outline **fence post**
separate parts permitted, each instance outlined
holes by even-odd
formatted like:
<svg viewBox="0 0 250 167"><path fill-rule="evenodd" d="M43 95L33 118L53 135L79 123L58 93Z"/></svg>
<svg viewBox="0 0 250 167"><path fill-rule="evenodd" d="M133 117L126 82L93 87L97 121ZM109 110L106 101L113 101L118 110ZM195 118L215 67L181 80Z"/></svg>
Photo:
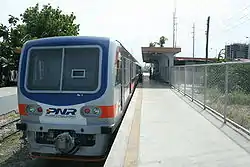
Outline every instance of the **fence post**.
<svg viewBox="0 0 250 167"><path fill-rule="evenodd" d="M228 64L226 64L225 67L225 97L224 112L223 114L224 118L224 123L226 123L226 112L227 114L226 110L227 112L228 98Z"/></svg>
<svg viewBox="0 0 250 167"><path fill-rule="evenodd" d="M174 79L173 83L175 90L176 88L176 68L174 67L172 67L172 72L174 73L173 77L174 75Z"/></svg>
<svg viewBox="0 0 250 167"><path fill-rule="evenodd" d="M194 78L195 66L193 66L192 69L192 102L194 99Z"/></svg>
<svg viewBox="0 0 250 167"><path fill-rule="evenodd" d="M181 67L179 67L178 74L178 91L180 91L180 79L181 75L180 77L181 70Z"/></svg>
<svg viewBox="0 0 250 167"><path fill-rule="evenodd" d="M204 80L204 109L206 109L206 103L207 89L207 66L205 66Z"/></svg>
<svg viewBox="0 0 250 167"><path fill-rule="evenodd" d="M187 69L185 65L184 70L184 97L186 94L186 69Z"/></svg>

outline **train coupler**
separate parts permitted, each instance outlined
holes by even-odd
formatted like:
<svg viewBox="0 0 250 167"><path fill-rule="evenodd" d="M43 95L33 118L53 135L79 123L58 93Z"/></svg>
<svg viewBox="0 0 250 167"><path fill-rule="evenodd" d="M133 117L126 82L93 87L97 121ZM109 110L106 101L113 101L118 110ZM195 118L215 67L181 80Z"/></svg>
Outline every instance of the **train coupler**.
<svg viewBox="0 0 250 167"><path fill-rule="evenodd" d="M16 123L16 129L22 131L26 131L27 129L27 124L23 123Z"/></svg>

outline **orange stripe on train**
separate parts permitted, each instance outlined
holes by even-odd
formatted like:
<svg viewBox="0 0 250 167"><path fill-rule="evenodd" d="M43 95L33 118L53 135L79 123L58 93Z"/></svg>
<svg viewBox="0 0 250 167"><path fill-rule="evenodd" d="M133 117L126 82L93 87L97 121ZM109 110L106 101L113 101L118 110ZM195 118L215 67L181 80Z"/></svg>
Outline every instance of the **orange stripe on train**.
<svg viewBox="0 0 250 167"><path fill-rule="evenodd" d="M114 106L98 106L101 108L102 112L102 113L100 117L101 118L114 118L116 114L116 105L112 105ZM19 114L23 116L27 116L26 108L27 104L19 104L18 106L19 110Z"/></svg>
<svg viewBox="0 0 250 167"><path fill-rule="evenodd" d="M18 104L18 106L19 114L23 116L27 116L26 110L26 106L28 105L25 104Z"/></svg>
<svg viewBox="0 0 250 167"><path fill-rule="evenodd" d="M99 117L102 118L114 118L116 114L116 105L112 105L114 106L98 106L101 108L102 112L101 116Z"/></svg>

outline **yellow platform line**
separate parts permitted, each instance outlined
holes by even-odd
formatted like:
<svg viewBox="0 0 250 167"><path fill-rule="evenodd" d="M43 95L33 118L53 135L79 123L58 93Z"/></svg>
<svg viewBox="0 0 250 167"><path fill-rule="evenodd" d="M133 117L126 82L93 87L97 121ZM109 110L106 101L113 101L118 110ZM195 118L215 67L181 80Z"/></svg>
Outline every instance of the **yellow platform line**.
<svg viewBox="0 0 250 167"><path fill-rule="evenodd" d="M131 128L128 144L124 163L124 167L136 167L138 163L139 146L140 138L140 128L141 114L142 96L143 92L142 88L136 88L140 90L137 91L139 91L137 96L135 110L134 117Z"/></svg>

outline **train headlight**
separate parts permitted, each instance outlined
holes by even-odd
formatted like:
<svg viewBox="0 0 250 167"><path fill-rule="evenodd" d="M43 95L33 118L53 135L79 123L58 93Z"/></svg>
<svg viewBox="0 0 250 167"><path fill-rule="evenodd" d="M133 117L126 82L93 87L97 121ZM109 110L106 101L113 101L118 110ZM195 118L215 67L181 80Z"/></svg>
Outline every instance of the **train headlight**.
<svg viewBox="0 0 250 167"><path fill-rule="evenodd" d="M100 112L100 108L93 108L93 114L99 115L101 111Z"/></svg>
<svg viewBox="0 0 250 167"><path fill-rule="evenodd" d="M85 106L81 108L81 115L84 117L98 117L100 116L102 111L101 110L99 107L91 106Z"/></svg>
<svg viewBox="0 0 250 167"><path fill-rule="evenodd" d="M42 107L36 104L30 104L32 105L27 105L26 108L26 112L30 115L42 115L43 111Z"/></svg>
<svg viewBox="0 0 250 167"><path fill-rule="evenodd" d="M32 106L28 105L26 110L27 110L28 113L32 113L36 111L36 108Z"/></svg>

